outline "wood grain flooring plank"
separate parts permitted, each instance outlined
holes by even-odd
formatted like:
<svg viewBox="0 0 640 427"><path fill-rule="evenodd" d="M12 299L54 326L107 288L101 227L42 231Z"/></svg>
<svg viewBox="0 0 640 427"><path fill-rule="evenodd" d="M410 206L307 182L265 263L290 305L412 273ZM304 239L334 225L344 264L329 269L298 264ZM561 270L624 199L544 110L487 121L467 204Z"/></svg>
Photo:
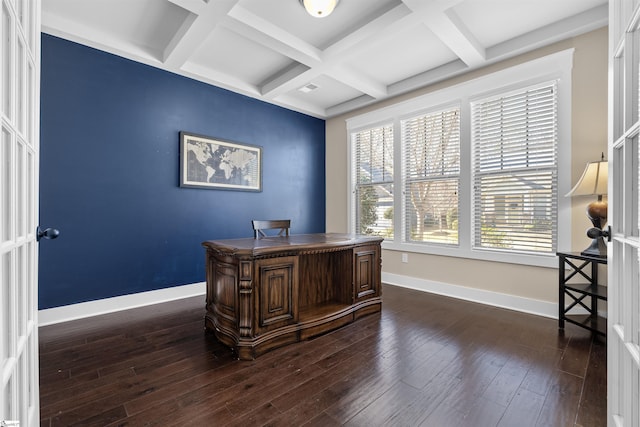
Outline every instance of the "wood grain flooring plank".
<svg viewBox="0 0 640 427"><path fill-rule="evenodd" d="M512 426L524 427L535 426L544 402L544 397L525 389L520 389L511 400L503 416L498 423L498 427L514 427Z"/></svg>
<svg viewBox="0 0 640 427"><path fill-rule="evenodd" d="M259 404L259 403L247 405L245 401L245 406L248 406L251 411L237 418L230 417L227 419L219 419L215 421L215 425L227 427L236 427L259 426L267 424L269 420L276 418L281 414L281 411L270 402Z"/></svg>
<svg viewBox="0 0 640 427"><path fill-rule="evenodd" d="M158 405L144 412L140 412L136 414L130 414L127 416L104 425L107 427L138 427L142 426L149 427L168 427L172 425L172 420L175 415L179 413L181 409L176 401L168 401Z"/></svg>
<svg viewBox="0 0 640 427"><path fill-rule="evenodd" d="M331 417L342 422L345 422L351 419L357 414L385 393L399 381L394 375L375 375L373 371L369 374L356 378L350 379L351 393L341 398L339 402L335 402L324 410Z"/></svg>
<svg viewBox="0 0 640 427"><path fill-rule="evenodd" d="M410 373L404 375L401 380L407 384L418 390L422 389L447 367L455 361L457 356L457 348L452 345L446 345L431 355L427 356L423 363Z"/></svg>
<svg viewBox="0 0 640 427"><path fill-rule="evenodd" d="M582 378L585 376L589 358L589 354L593 337L588 334L584 335L575 335L570 338L559 365L559 369Z"/></svg>
<svg viewBox="0 0 640 427"><path fill-rule="evenodd" d="M446 404L447 400L455 400L454 396L456 396L462 385L460 378L442 372L421 390L416 395L412 401L408 403L403 410L395 413L389 419L389 424L393 425L416 426L420 425L433 416L434 412L441 410L447 410L453 406ZM431 425L438 425L430 422Z"/></svg>
<svg viewBox="0 0 640 427"><path fill-rule="evenodd" d="M506 411L506 407L487 399L481 397L469 403L467 412L462 419L456 419L457 427L476 427L480 426L487 427L493 427L497 426L500 420Z"/></svg>
<svg viewBox="0 0 640 427"><path fill-rule="evenodd" d="M282 356L272 363L270 370L262 369L240 382L236 381L230 384L226 387L220 387L220 382L216 382L210 383L200 388L180 395L176 399L181 408L189 408L185 422L192 417L202 417L211 412L224 408L226 413L230 413L227 408L227 404L238 400L246 402L244 399L247 393L257 387L267 387L278 382L281 377L293 374L297 371L298 367L295 363L291 363L295 358L299 356L299 352L288 352L285 357Z"/></svg>
<svg viewBox="0 0 640 427"><path fill-rule="evenodd" d="M277 382L267 386L257 387L250 391L245 392L242 399L231 401L226 404L227 410L235 417L239 417L251 411L253 407L268 404L276 408L281 412L282 399L288 395L298 401L301 396L306 395L310 392L317 391L317 379L323 377L326 371L314 364L297 369L289 375L282 376ZM251 401L251 405L246 404ZM287 392L282 393L283 389ZM280 400L276 403L271 403Z"/></svg>
<svg viewBox="0 0 640 427"><path fill-rule="evenodd" d="M152 372L138 375L129 375L129 371L123 371L128 375L121 375L122 371L117 372L113 375L100 378L91 382L74 386L58 396L51 396L40 409L46 417L50 408L55 408L59 410L71 410L96 401L100 401L107 405L115 406L127 403L140 397L149 395L158 389L184 380L188 380L203 372L209 372L212 368L211 364L207 364L205 359L186 359L187 368L178 362L179 369L173 364L164 366Z"/></svg>
<svg viewBox="0 0 640 427"><path fill-rule="evenodd" d="M583 384L583 380L580 378L562 371L557 371L557 375L552 380L551 385L546 395L543 407L537 421L537 426L553 427L558 426L570 426L575 424L579 407Z"/></svg>
<svg viewBox="0 0 640 427"><path fill-rule="evenodd" d="M338 427L342 425L342 424L325 413L323 412L318 415L303 425L303 427Z"/></svg>
<svg viewBox="0 0 640 427"><path fill-rule="evenodd" d="M508 407L512 399L516 394L529 371L533 356L528 349L521 346L515 346L508 360L500 370L494 379L484 392L483 397L501 405Z"/></svg>
<svg viewBox="0 0 640 427"><path fill-rule="evenodd" d="M603 396L603 390L607 390L607 374L606 370L607 362L607 350L606 343L597 338L592 344L586 375L584 381L582 394L577 419L577 424L586 427L596 427L606 425L607 420L606 403L606 394ZM603 404L603 398L604 396L605 404Z"/></svg>
<svg viewBox="0 0 640 427"><path fill-rule="evenodd" d="M467 356L466 358L459 358L445 369L443 373L454 377L460 380L461 386L449 395L445 403L453 408L457 413L466 414L474 403L479 400L504 366L507 359L503 354L498 354L488 351L479 350L476 355Z"/></svg>
<svg viewBox="0 0 640 427"><path fill-rule="evenodd" d="M391 425L393 417L401 412L419 396L419 390L401 381L397 381L394 385L369 404L348 421L345 425L350 426L381 425Z"/></svg>
<svg viewBox="0 0 640 427"><path fill-rule="evenodd" d="M545 396L548 392L549 388L560 372L558 367L563 354L562 350L555 348L548 347L539 349L531 349L530 351L534 352L536 356L527 373L521 386L526 389L533 392Z"/></svg>

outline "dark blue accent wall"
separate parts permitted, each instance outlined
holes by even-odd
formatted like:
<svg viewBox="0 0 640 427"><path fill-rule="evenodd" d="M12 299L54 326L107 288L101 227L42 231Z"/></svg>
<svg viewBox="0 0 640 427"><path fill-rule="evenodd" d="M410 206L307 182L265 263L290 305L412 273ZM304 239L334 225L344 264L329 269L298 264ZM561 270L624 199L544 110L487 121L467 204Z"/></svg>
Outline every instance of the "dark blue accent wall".
<svg viewBox="0 0 640 427"><path fill-rule="evenodd" d="M293 233L325 232L325 121L321 120L52 36L42 34L40 188L40 225L59 228L61 234L57 240L40 242L39 309L205 281L203 240L252 237L251 219L291 218ZM179 131L185 131L263 147L263 192L253 192L179 188Z"/></svg>

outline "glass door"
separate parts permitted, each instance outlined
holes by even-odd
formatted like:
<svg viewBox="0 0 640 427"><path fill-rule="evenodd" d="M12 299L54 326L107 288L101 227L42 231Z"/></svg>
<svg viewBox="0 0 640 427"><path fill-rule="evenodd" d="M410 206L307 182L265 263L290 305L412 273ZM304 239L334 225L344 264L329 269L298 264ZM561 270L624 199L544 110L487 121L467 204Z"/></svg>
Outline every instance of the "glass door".
<svg viewBox="0 0 640 427"><path fill-rule="evenodd" d="M37 249L36 230L38 213L39 126L40 0L1 0L0 33L2 37L0 44L0 121L0 334L0 425L39 426L38 370L37 267Z"/></svg>

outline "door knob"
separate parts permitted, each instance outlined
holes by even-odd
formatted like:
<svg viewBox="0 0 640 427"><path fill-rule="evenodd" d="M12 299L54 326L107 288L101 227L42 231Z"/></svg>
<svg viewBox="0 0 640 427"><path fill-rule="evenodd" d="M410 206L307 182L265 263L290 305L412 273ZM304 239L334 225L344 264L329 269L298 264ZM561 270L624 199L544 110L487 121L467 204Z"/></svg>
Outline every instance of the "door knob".
<svg viewBox="0 0 640 427"><path fill-rule="evenodd" d="M60 233L58 229L52 228L47 228L43 230L42 230L39 225L36 230L36 240L39 241L44 237L46 239L54 239L58 237Z"/></svg>

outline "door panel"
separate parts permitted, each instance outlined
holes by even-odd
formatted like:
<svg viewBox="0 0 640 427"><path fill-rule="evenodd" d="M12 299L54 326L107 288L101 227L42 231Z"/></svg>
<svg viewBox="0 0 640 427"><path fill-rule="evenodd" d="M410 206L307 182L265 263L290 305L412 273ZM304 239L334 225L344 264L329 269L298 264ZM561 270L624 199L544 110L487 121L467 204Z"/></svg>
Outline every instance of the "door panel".
<svg viewBox="0 0 640 427"><path fill-rule="evenodd" d="M628 0L612 0L609 4L609 67L611 71L609 115L609 217L611 222L612 240L608 261L608 346L607 367L608 389L608 425L638 427L640 422L640 317L640 222L638 213L640 209L640 159L639 155L640 107L640 2Z"/></svg>
<svg viewBox="0 0 640 427"><path fill-rule="evenodd" d="M354 251L354 272L355 294L356 302L368 298L374 297L379 295L379 291L377 288L379 263L375 262L380 259L375 246L357 248Z"/></svg>
<svg viewBox="0 0 640 427"><path fill-rule="evenodd" d="M257 280L256 292L257 314L257 330L262 333L289 324L297 322L298 318L298 257L279 257L255 261Z"/></svg>
<svg viewBox="0 0 640 427"><path fill-rule="evenodd" d="M0 385L0 421L17 421L22 426L39 426L38 371L37 269L36 222L38 218L38 207L39 93L39 44L40 0L0 0L2 13L0 21L0 62L0 125L1 129L0 166L0 290Z"/></svg>

